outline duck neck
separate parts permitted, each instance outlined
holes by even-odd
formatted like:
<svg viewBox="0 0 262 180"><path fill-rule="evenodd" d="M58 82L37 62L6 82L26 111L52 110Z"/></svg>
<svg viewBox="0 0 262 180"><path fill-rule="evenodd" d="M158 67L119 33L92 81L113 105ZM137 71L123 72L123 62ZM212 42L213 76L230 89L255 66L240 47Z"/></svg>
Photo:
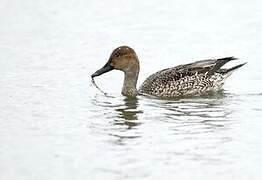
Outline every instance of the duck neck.
<svg viewBox="0 0 262 180"><path fill-rule="evenodd" d="M137 89L136 88L137 82L139 71L139 66L136 70L131 72L132 71L125 71L124 74L125 72L124 82L122 90L122 95L126 96L135 97L138 93Z"/></svg>

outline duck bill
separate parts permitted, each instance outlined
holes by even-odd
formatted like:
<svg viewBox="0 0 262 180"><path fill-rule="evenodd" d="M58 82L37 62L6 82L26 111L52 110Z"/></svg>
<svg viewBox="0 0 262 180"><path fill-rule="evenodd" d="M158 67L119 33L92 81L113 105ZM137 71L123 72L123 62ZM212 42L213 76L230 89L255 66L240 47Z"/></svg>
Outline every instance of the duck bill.
<svg viewBox="0 0 262 180"><path fill-rule="evenodd" d="M112 66L108 63L106 63L102 68L98 70L93 74L90 76L93 78L97 76L99 76L114 69L113 66Z"/></svg>

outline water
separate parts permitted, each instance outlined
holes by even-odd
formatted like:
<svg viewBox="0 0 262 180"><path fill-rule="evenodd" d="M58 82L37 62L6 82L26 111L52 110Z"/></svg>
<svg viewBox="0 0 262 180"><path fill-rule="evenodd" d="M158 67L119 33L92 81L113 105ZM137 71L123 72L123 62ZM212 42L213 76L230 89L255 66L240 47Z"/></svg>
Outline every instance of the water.
<svg viewBox="0 0 262 180"><path fill-rule="evenodd" d="M262 161L261 124L262 110L261 66L262 28L261 1L223 1L198 0L190 2L182 1L122 1L118 0L106 1L64 1L2 0L0 8L0 159L0 180L63 179L174 179L261 179ZM97 78L96 84L113 97L106 97L91 85L90 75L106 62L113 48L124 44L134 47L140 59L141 68L139 84L152 73L161 69L206 58L214 58L233 55L240 58L240 62L249 62L228 79L223 92L212 96L170 100L162 100L140 96L132 101L120 95L123 77L121 72L113 71Z"/></svg>

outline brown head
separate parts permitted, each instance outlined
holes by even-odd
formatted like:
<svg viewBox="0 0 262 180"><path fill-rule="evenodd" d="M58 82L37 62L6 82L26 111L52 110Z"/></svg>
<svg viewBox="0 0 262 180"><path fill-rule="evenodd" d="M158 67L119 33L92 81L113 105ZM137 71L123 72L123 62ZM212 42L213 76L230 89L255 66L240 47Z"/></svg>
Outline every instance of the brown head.
<svg viewBox="0 0 262 180"><path fill-rule="evenodd" d="M100 69L95 72L91 77L93 78L97 76L99 76L114 69L122 71L125 73L125 78L124 85L122 90L122 94L127 95L131 92L127 92L129 91L136 91L136 84L138 76L139 70L139 61L137 56L134 50L131 48L127 46L121 46L115 49L114 49L109 58L108 62Z"/></svg>
<svg viewBox="0 0 262 180"><path fill-rule="evenodd" d="M113 50L107 63L100 69L93 74L92 75L91 77L93 78L94 77L99 76L114 69L123 71L124 72L134 72L138 70L139 72L139 63L138 58L134 50L131 48L127 46L121 46Z"/></svg>

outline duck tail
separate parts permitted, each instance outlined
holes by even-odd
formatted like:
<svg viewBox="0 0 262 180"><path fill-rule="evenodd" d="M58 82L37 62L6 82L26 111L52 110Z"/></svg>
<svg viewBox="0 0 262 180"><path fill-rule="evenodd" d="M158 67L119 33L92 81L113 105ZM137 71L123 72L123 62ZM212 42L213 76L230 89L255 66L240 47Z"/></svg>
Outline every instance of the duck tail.
<svg viewBox="0 0 262 180"><path fill-rule="evenodd" d="M228 57L217 59L214 66L208 73L208 75L212 75L213 74L219 70L220 70L221 67L227 63L232 60L236 60L238 58L236 58L232 56L233 57Z"/></svg>
<svg viewBox="0 0 262 180"><path fill-rule="evenodd" d="M223 73L221 74L223 74L227 77L228 77L234 72L247 63L247 62L240 64L235 66L228 69L223 69Z"/></svg>

